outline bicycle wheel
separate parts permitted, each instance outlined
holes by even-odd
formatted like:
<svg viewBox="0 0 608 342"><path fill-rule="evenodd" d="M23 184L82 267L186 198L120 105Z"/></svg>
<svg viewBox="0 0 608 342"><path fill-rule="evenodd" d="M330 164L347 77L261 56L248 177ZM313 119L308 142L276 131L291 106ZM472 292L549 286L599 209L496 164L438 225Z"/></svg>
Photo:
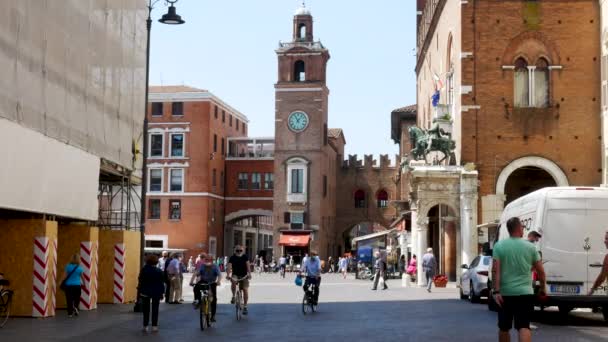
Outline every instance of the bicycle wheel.
<svg viewBox="0 0 608 342"><path fill-rule="evenodd" d="M9 317L10 313L11 295L9 291L2 291L0 294L0 327L3 327L7 321Z"/></svg>
<svg viewBox="0 0 608 342"><path fill-rule="evenodd" d="M311 311L311 307L309 303L309 297L307 293L305 293L303 298L302 305L302 313L305 315L309 312Z"/></svg>
<svg viewBox="0 0 608 342"><path fill-rule="evenodd" d="M209 298L208 297L205 303L205 319L206 325L209 329L211 326L211 302Z"/></svg>
<svg viewBox="0 0 608 342"><path fill-rule="evenodd" d="M203 332L205 330L206 326L205 309L204 310L206 300L207 299L203 298L199 308L199 322L200 328Z"/></svg>
<svg viewBox="0 0 608 342"><path fill-rule="evenodd" d="M235 303L236 318L237 320L241 320L242 318L242 296L242 292L240 289L237 291Z"/></svg>

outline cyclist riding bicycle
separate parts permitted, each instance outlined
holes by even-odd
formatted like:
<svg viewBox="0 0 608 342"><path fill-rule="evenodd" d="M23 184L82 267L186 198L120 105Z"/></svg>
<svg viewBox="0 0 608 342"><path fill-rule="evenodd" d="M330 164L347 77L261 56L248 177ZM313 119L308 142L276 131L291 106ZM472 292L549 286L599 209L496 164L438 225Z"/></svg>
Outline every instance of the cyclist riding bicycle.
<svg viewBox="0 0 608 342"><path fill-rule="evenodd" d="M244 250L242 246L238 245L234 248L235 252L234 255L230 257L228 264L227 275L227 280L232 280L233 277L240 279L243 279L238 282L239 287L243 292L243 316L248 314L247 304L248 302L248 293L249 281L251 278L251 268L248 256L244 254ZM235 304L235 294L237 282L233 281L231 287L232 295L231 304Z"/></svg>
<svg viewBox="0 0 608 342"><path fill-rule="evenodd" d="M321 264L318 255L317 251L311 251L311 255L303 264L300 271L302 273L306 273L305 282L303 286L303 291L308 292L310 286L313 284L315 285L314 289L313 294L314 305L317 305L319 296L321 279Z"/></svg>
<svg viewBox="0 0 608 342"><path fill-rule="evenodd" d="M194 273L189 284L194 286L194 294L195 300L193 304L197 310L198 309L202 298L202 291L205 286L209 286L209 290L211 295L211 322L216 322L215 318L217 303L217 287L221 282L221 273L218 266L213 263L213 256L203 254L202 257L203 263Z"/></svg>

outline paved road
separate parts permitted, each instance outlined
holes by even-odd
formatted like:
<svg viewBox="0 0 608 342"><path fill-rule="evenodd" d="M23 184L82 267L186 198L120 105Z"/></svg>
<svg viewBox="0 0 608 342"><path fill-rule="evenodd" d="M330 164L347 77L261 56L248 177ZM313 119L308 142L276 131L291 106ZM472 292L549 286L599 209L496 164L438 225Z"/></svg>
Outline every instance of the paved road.
<svg viewBox="0 0 608 342"><path fill-rule="evenodd" d="M363 341L496 341L496 318L485 305L479 304L474 305L457 299L457 289L437 289L431 294L420 288L400 288L400 281L389 281L390 290L384 291L370 291L370 282L352 279L344 280L336 275L327 275L322 279L320 312L304 317L301 312L302 289L294 286L292 276L284 280L273 274L256 276L252 282L252 301L249 306L250 315L240 322L235 321L233 307L229 303L229 289L224 286L219 290L218 323L210 330L202 332L198 328L197 314L190 304L174 305L161 305L161 331L157 334L141 332L141 316L131 312L132 305L101 305L97 311L81 313L80 317L68 319L62 310L58 317L40 320L34 319L12 319L0 332L0 341L79 341L83 342L154 341L194 341L204 339L216 341L232 341L243 338L253 342L265 339L288 341L330 341L334 340ZM558 316L555 311L536 314L538 329L533 332L534 341L606 341L608 328L599 315L586 312L577 312L571 315L567 326L558 324ZM188 288L186 300L191 300L191 292Z"/></svg>

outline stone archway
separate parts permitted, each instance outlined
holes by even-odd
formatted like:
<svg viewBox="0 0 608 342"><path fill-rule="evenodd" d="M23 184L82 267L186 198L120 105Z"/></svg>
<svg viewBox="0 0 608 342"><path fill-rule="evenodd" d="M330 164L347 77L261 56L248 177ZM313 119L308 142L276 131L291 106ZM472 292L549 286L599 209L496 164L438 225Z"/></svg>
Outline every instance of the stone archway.
<svg viewBox="0 0 608 342"><path fill-rule="evenodd" d="M505 196L505 191L508 179L517 170L526 167L534 167L546 171L554 180L556 186L568 186L569 184L567 176L557 164L550 160L542 157L534 156L529 156L517 159L508 164L501 172L496 183L496 194L499 196Z"/></svg>

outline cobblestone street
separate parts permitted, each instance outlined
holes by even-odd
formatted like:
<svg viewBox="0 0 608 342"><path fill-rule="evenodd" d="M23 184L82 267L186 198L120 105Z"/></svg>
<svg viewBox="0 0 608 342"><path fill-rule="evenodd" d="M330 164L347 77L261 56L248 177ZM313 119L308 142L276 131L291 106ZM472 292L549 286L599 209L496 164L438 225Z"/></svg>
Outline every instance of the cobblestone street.
<svg viewBox="0 0 608 342"><path fill-rule="evenodd" d="M81 313L80 317L67 319L65 311L59 311L56 318L42 319L20 318L10 320L0 332L0 340L5 341L192 341L206 339L217 341L243 340L330 341L338 339L353 341L487 341L496 339L495 314L488 311L485 304L473 304L457 299L458 290L453 288L437 289L429 294L424 289L412 288L402 288L400 280L389 280L389 290L370 291L371 282L349 278L345 280L335 274L325 275L322 282L319 312L304 316L301 311L302 290L294 285L292 275L282 280L276 274L268 275L254 275L251 288L252 301L249 306L250 315L238 323L235 319L233 308L229 303L229 288L224 284L218 292L219 300L217 322L210 330L200 331L198 325L198 316L190 304L192 296L189 288L184 289L186 304L178 305L161 304L160 333L141 333L141 316L132 312L132 305L101 305L97 311ZM608 329L599 315L586 312L576 312L571 314L567 325L560 325L556 311L537 313L535 323L538 327L533 333L534 341L603 341L608 333Z"/></svg>

